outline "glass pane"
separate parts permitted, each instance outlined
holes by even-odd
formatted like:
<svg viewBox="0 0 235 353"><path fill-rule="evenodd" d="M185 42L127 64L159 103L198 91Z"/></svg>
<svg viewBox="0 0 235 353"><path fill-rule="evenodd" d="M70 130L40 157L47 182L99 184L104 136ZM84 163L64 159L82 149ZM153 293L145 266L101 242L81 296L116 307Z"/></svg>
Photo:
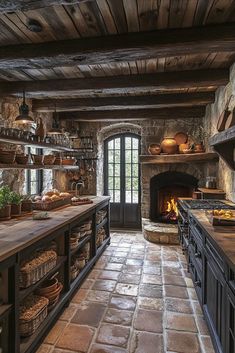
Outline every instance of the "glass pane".
<svg viewBox="0 0 235 353"><path fill-rule="evenodd" d="M120 150L115 150L114 154L115 152L115 163L120 163Z"/></svg>
<svg viewBox="0 0 235 353"><path fill-rule="evenodd" d="M120 138L116 138L115 141L115 149L120 149Z"/></svg>
<svg viewBox="0 0 235 353"><path fill-rule="evenodd" d="M109 176L113 176L113 164L108 164L108 174Z"/></svg>
<svg viewBox="0 0 235 353"><path fill-rule="evenodd" d="M114 148L114 141L112 140L108 142L108 148L109 150Z"/></svg>
<svg viewBox="0 0 235 353"><path fill-rule="evenodd" d="M120 190L120 178L115 178L115 188L116 190Z"/></svg>
<svg viewBox="0 0 235 353"><path fill-rule="evenodd" d="M33 182L31 184L31 194L36 194L37 192L37 183Z"/></svg>
<svg viewBox="0 0 235 353"><path fill-rule="evenodd" d="M132 141L132 148L135 149L139 149L139 140L135 138L133 138Z"/></svg>
<svg viewBox="0 0 235 353"><path fill-rule="evenodd" d="M108 151L108 161L109 163L113 163L114 161L113 154L113 150L109 150L111 151Z"/></svg>
<svg viewBox="0 0 235 353"><path fill-rule="evenodd" d="M113 185L114 187L113 182L113 177L109 177L108 180L108 189L113 189Z"/></svg>
<svg viewBox="0 0 235 353"><path fill-rule="evenodd" d="M132 190L138 191L139 187L138 178L133 178L132 181Z"/></svg>
<svg viewBox="0 0 235 353"><path fill-rule="evenodd" d="M137 164L132 164L132 176L134 177L138 177L139 175L139 165Z"/></svg>
<svg viewBox="0 0 235 353"><path fill-rule="evenodd" d="M113 190L109 190L108 193L108 194L111 198L110 197L110 202L113 202Z"/></svg>
<svg viewBox="0 0 235 353"><path fill-rule="evenodd" d="M125 149L131 149L131 142L132 138L130 137L126 137L125 140Z"/></svg>
<svg viewBox="0 0 235 353"><path fill-rule="evenodd" d="M131 150L127 150L126 152L125 150L125 162L127 163L131 163Z"/></svg>
<svg viewBox="0 0 235 353"><path fill-rule="evenodd" d="M127 191L125 192L126 196L126 203L131 203L131 191Z"/></svg>
<svg viewBox="0 0 235 353"><path fill-rule="evenodd" d="M131 178L126 178L126 190L131 190Z"/></svg>
<svg viewBox="0 0 235 353"><path fill-rule="evenodd" d="M115 193L114 202L120 202L120 191L116 190L115 189Z"/></svg>
<svg viewBox="0 0 235 353"><path fill-rule="evenodd" d="M133 198L132 203L138 203L139 202L138 198L139 200L139 195L138 191L134 191L132 195Z"/></svg>
<svg viewBox="0 0 235 353"><path fill-rule="evenodd" d="M120 164L115 164L115 176L120 176Z"/></svg>
<svg viewBox="0 0 235 353"><path fill-rule="evenodd" d="M131 164L126 164L126 177L130 177L131 175Z"/></svg>
<svg viewBox="0 0 235 353"><path fill-rule="evenodd" d="M133 158L132 162L134 163L138 163L138 158L139 158L138 154L139 156L139 151L137 150L133 150L132 153L132 158Z"/></svg>
<svg viewBox="0 0 235 353"><path fill-rule="evenodd" d="M37 180L37 170L31 170L31 180L32 182L36 182Z"/></svg>

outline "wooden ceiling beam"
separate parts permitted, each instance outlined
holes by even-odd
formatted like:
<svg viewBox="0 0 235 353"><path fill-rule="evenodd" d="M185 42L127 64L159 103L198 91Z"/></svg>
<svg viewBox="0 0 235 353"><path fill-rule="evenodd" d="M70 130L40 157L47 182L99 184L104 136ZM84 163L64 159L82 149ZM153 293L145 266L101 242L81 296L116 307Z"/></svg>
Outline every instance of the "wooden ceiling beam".
<svg viewBox="0 0 235 353"><path fill-rule="evenodd" d="M52 96L59 97L68 96L68 93L72 95L81 94L93 94L101 95L114 93L123 95L128 94L139 94L144 91L149 92L160 92L177 89L199 88L212 88L216 89L218 86L227 85L229 78L229 71L224 69L212 69L208 70L199 70L176 72L170 72L151 74L124 76L100 77L76 79L29 81L1 82L0 89L0 96L4 96L18 94L25 90L28 97L35 98L48 98Z"/></svg>
<svg viewBox="0 0 235 353"><path fill-rule="evenodd" d="M62 112L58 113L60 119L62 120L87 121L122 121L137 120L160 119L170 119L195 118L202 118L205 114L205 107L193 107L177 108L150 109L123 110L118 110L87 112Z"/></svg>
<svg viewBox="0 0 235 353"><path fill-rule="evenodd" d="M151 96L126 96L122 97L98 98L67 99L44 99L46 100L33 99L32 106L33 111L42 112L53 112L55 109L55 105L58 112L69 111L84 111L107 110L151 109L158 109L168 107L174 107L201 106L214 102L214 92L199 92L197 93L162 94Z"/></svg>
<svg viewBox="0 0 235 353"><path fill-rule="evenodd" d="M235 23L229 23L231 24L215 25L191 28L161 30L157 31L125 34L112 36L78 39L31 44L25 44L6 46L0 48L0 69L33 69L52 68L60 66L69 66L82 65L101 64L115 62L123 62L139 60L145 60L153 58L162 58L178 56L216 52L230 52L235 51Z"/></svg>
<svg viewBox="0 0 235 353"><path fill-rule="evenodd" d="M56 5L68 5L77 4L88 1L88 0L35 0L26 0L28 1L22 0L3 0L5 1L0 1L0 13L6 13L18 11L25 11L38 9Z"/></svg>

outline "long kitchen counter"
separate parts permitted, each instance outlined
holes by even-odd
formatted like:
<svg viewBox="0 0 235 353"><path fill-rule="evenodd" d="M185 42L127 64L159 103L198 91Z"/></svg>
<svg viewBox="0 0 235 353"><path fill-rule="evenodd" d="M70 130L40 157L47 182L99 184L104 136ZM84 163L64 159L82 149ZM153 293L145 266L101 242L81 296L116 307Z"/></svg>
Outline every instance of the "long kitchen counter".
<svg viewBox="0 0 235 353"><path fill-rule="evenodd" d="M213 226L209 221L206 215L204 210L192 210L188 213L190 213L195 220L195 221L199 223L203 229L209 236L213 242L218 251L223 253L224 256L228 261L235 271L235 226Z"/></svg>
<svg viewBox="0 0 235 353"><path fill-rule="evenodd" d="M0 261L2 261L45 237L55 231L68 225L75 220L92 210L98 207L111 198L108 196L92 197L93 204L74 206L69 206L48 212L51 218L44 220L33 220L31 216L12 220L0 223Z"/></svg>

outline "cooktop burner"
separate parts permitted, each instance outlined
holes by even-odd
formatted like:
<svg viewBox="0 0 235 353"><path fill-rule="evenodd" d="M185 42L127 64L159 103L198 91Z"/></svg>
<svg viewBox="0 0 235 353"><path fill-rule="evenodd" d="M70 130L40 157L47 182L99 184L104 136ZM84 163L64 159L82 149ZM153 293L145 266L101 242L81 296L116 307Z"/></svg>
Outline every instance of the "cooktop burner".
<svg viewBox="0 0 235 353"><path fill-rule="evenodd" d="M187 206L188 208L193 209L235 209L235 205L233 206L229 205L224 202L220 200L198 200L194 199L192 200L185 200L184 202Z"/></svg>

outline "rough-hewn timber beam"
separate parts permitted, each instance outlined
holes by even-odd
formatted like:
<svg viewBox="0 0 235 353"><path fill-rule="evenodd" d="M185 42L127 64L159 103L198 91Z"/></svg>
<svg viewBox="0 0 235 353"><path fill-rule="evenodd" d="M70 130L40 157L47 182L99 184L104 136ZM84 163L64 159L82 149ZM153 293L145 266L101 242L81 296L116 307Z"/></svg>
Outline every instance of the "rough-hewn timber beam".
<svg viewBox="0 0 235 353"><path fill-rule="evenodd" d="M37 9L55 5L70 5L88 1L86 0L26 0L28 1L22 0L1 0L0 3L0 13L14 12L17 11L25 11ZM93 1L94 0L89 0L89 1Z"/></svg>
<svg viewBox="0 0 235 353"><path fill-rule="evenodd" d="M200 118L204 116L205 112L205 107L196 107L188 108L190 107L182 108L177 108L173 108L151 109L123 110L106 111L84 112L63 112L59 113L59 117L63 120L65 119L81 121L113 121L136 120L159 119L170 119L193 118Z"/></svg>
<svg viewBox="0 0 235 353"><path fill-rule="evenodd" d="M151 96L137 96L135 97L131 96L103 98L96 98L70 99L61 99L57 100L51 99L40 100L34 99L32 105L33 111L44 112L53 112L56 104L57 111L63 112L64 111L85 111L108 110L150 109L169 107L169 106L174 107L201 106L214 102L214 92L200 92L198 93L162 94Z"/></svg>
<svg viewBox="0 0 235 353"><path fill-rule="evenodd" d="M17 69L47 68L59 66L73 66L79 64L100 64L112 62L119 62L177 56L183 55L216 52L230 52L235 51L235 23L222 25L210 26L182 29L166 30L160 30L156 32L148 32L136 33L114 36L79 39L32 44L25 44L1 47L0 50L0 69L19 68Z"/></svg>
<svg viewBox="0 0 235 353"><path fill-rule="evenodd" d="M48 98L52 96L59 97L68 96L68 92L71 96L78 94L96 94L98 95L115 93L122 94L131 93L133 94L141 92L161 91L188 88L201 88L216 87L227 84L229 77L229 71L222 69L214 70L202 70L192 71L172 72L152 74L125 76L102 77L74 79L31 81L1 82L0 89L0 95L4 96L13 94L17 94L25 90L30 97L38 97Z"/></svg>

